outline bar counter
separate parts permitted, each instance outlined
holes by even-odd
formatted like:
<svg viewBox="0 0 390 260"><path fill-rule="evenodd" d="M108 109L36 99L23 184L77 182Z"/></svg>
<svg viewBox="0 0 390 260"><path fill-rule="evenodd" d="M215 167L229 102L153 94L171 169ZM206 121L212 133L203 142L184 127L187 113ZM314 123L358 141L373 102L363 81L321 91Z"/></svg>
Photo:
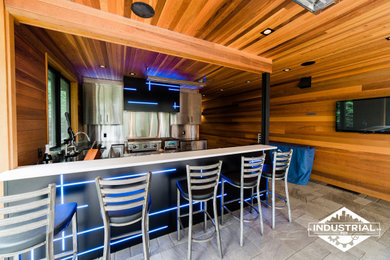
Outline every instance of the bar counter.
<svg viewBox="0 0 390 260"><path fill-rule="evenodd" d="M78 202L78 239L80 259L89 259L101 256L103 247L103 227L94 179L98 176L109 179L118 179L148 171L152 171L151 189L150 193L151 201L151 206L149 214L150 220L150 238L158 237L176 230L176 182L186 178L185 164L196 165L204 165L214 163L219 160L223 160L222 171L235 171L240 172L241 155L250 156L257 156L263 151L277 149L273 146L263 145L251 145L235 147L148 155L86 161L27 166L4 172L0 174L0 181L4 181L5 195L10 195L34 190L45 187L50 183L57 183L57 204L72 202ZM71 232L68 231L55 238L55 252L65 251L71 249ZM135 236L112 242L111 248L112 252L140 243L142 238ZM134 230L134 226L112 230L113 235ZM35 258L44 256L43 250L39 249L34 252ZM194 223L202 222L203 216L194 217ZM30 253L23 254L21 259L30 259ZM183 200L182 205L184 212L188 206ZM187 227L187 222L182 223Z"/></svg>

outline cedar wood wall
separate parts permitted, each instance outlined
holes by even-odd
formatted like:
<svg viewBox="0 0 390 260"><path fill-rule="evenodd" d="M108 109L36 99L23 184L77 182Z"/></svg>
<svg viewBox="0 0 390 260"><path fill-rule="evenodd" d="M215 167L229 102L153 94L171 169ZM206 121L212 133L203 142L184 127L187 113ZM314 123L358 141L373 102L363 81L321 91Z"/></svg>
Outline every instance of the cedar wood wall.
<svg viewBox="0 0 390 260"><path fill-rule="evenodd" d="M373 71L359 72L352 72L348 75L338 74L325 78L313 78L311 89L301 89L297 87L298 81L272 86L272 75L271 80L270 140L314 146L316 148L315 157L311 178L341 187L390 201L390 135L382 134L371 134L335 132L335 102L339 100L390 96L390 69L378 69ZM203 101L203 121L200 127L200 138L207 138L209 148L223 147L250 144L257 142L257 134L261 128L261 89L220 99L208 100ZM310 116L306 113L316 113Z"/></svg>
<svg viewBox="0 0 390 260"><path fill-rule="evenodd" d="M50 42L41 43L40 36L33 33L25 26L15 24L15 64L16 86L17 124L17 134L18 166L36 164L38 160L38 148L42 148L44 153L44 148L47 141L46 97L46 72L45 53L47 52L61 66L69 70L73 70L69 62L57 48L54 43Z"/></svg>

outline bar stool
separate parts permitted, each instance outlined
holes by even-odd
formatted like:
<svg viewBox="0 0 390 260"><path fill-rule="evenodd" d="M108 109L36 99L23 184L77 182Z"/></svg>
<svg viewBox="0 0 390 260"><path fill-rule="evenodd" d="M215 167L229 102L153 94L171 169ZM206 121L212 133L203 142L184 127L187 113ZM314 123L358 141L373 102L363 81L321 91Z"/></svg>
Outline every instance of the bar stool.
<svg viewBox="0 0 390 260"><path fill-rule="evenodd" d="M4 203L4 208L0 208L0 216L7 217L0 220L0 257L9 257L18 258L19 254L27 252L46 244L46 259L56 259L68 256L73 254L73 259L77 259L77 203L71 203L55 205L56 189L56 184L50 184L48 187L40 190L14 195L0 197L0 203ZM53 237L65 229L72 221L73 243L73 250L56 255L54 255Z"/></svg>
<svg viewBox="0 0 390 260"><path fill-rule="evenodd" d="M182 216L183 217L189 216L188 247L188 260L191 260L192 241L197 242L208 242L217 234L217 240L220 256L222 259L222 250L218 218L216 200L218 184L222 165L222 161L217 162L219 163L205 166L194 166L186 165L187 179L177 182L177 232L178 240L180 240L180 229L183 228L181 221ZM203 239L197 239L192 237L193 215L197 213L203 213L205 220L205 229L208 216L215 227L215 231L207 238ZM180 214L180 198L181 196L189 202L189 214ZM207 201L213 200L214 221L207 211ZM199 210L200 211L193 212L193 202L204 203L204 207Z"/></svg>
<svg viewBox="0 0 390 260"><path fill-rule="evenodd" d="M110 240L116 240L138 234L142 234L144 255L144 259L149 259L149 237L148 233L149 229L149 218L148 213L150 206L149 192L151 176L150 172L143 174L137 174L136 176L124 179L116 180L103 180L99 176L95 180L101 212L104 224L104 246L103 259L107 260L110 259ZM138 230L134 232L128 233L115 237L111 237L111 227L120 227L127 226L141 222L141 231Z"/></svg>
<svg viewBox="0 0 390 260"><path fill-rule="evenodd" d="M221 186L221 224L223 224L224 209L226 209L232 216L240 221L240 246L243 246L243 228L244 222L249 222L257 220L259 218L261 233L263 236L263 224L261 207L260 194L259 190L262 171L265 158L265 154L259 157L241 157L241 173L239 174L233 172L221 174L222 181ZM224 183L226 182L232 186L240 189L240 198L231 200L226 202L224 200ZM258 214L255 218L244 219L244 203L250 206L250 211L251 213L253 208ZM236 216L226 205L238 201L240 202L240 217ZM251 203L249 204L244 198L244 189L250 189L251 193L251 198L250 196ZM258 203L258 210L253 205L253 189L256 188L257 199Z"/></svg>
<svg viewBox="0 0 390 260"><path fill-rule="evenodd" d="M272 208L272 229L276 228L275 227L275 208L281 209L287 206L288 212L288 218L291 223L291 213L290 209L289 196L287 182L289 168L293 152L291 148L289 152L282 152L279 150L273 153L273 166L271 170L269 165L265 165L263 172L263 177L267 178L267 182L271 179L272 184L272 188L271 192L267 189L260 192L261 193L265 192L268 198L268 194L271 193L272 196L272 200L271 204ZM283 180L285 185L286 198L283 198L275 193L275 180ZM285 204L284 206L275 206L275 196L281 199ZM269 207L267 198L267 204Z"/></svg>

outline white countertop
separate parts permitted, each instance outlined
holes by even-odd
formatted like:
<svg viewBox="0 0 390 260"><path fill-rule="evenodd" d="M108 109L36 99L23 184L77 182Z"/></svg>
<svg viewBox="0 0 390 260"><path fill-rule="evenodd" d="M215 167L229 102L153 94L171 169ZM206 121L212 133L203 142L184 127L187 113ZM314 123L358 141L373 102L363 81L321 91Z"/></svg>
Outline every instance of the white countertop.
<svg viewBox="0 0 390 260"><path fill-rule="evenodd" d="M276 149L276 147L267 145L262 145L253 145L233 147L182 152L154 154L139 156L133 156L118 158L96 160L58 163L53 164L24 166L11 170L0 173L0 181L7 181L24 179L42 177L83 172L130 167L166 163L178 161L189 160L236 154L268 150Z"/></svg>

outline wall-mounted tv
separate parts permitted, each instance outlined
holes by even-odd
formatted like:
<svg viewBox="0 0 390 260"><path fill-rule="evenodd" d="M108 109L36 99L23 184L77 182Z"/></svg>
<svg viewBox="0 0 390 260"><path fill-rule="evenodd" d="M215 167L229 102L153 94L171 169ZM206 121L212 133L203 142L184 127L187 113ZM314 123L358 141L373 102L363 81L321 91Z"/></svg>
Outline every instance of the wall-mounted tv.
<svg viewBox="0 0 390 260"><path fill-rule="evenodd" d="M383 133L390 134L390 97L379 97L381 98L358 99L354 100L338 101L336 103L336 131L347 132L377 133Z"/></svg>
<svg viewBox="0 0 390 260"><path fill-rule="evenodd" d="M171 84L154 82L144 79L128 77L124 77L124 110L137 111L156 112L171 112L173 113L180 112L180 85Z"/></svg>

